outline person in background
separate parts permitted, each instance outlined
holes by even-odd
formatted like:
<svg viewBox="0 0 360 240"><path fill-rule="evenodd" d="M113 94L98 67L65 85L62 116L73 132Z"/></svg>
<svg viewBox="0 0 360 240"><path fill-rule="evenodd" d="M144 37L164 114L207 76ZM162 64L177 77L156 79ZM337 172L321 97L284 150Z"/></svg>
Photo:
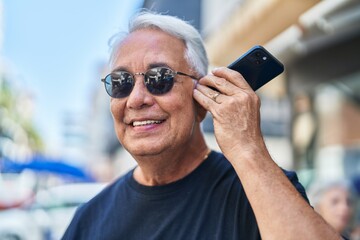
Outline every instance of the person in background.
<svg viewBox="0 0 360 240"><path fill-rule="evenodd" d="M310 202L314 208L337 232L346 236L349 236L350 226L354 210L354 192L350 183L344 180L335 180L333 181L329 181L314 183L309 190L309 196Z"/></svg>
<svg viewBox="0 0 360 240"><path fill-rule="evenodd" d="M131 20L128 34L119 34L113 46L110 62L111 72L102 80L110 97L110 107L118 140L137 162L137 166L112 184L79 209L62 239L137 239L196 239L221 240L242 239L246 240L265 239L338 239L342 238L309 206L305 192L295 173L283 170L273 161L266 147L260 128L260 100L241 74L225 67L214 69L208 74L208 61L202 39L198 31L188 23L176 17L147 12L142 12ZM221 152L210 150L207 145L200 124L208 111L213 115L214 133Z"/></svg>

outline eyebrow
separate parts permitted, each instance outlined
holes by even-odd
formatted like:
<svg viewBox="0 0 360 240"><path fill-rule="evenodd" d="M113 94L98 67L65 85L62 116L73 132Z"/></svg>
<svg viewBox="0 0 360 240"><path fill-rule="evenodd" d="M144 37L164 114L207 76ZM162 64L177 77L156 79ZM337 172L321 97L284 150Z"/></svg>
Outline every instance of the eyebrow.
<svg viewBox="0 0 360 240"><path fill-rule="evenodd" d="M159 63L155 63L149 64L148 68L151 69L151 68L160 67L167 67L172 69L169 65L163 62L157 62Z"/></svg>
<svg viewBox="0 0 360 240"><path fill-rule="evenodd" d="M128 72L127 68L125 67L120 66L118 67L117 67L110 72L115 72L124 71Z"/></svg>

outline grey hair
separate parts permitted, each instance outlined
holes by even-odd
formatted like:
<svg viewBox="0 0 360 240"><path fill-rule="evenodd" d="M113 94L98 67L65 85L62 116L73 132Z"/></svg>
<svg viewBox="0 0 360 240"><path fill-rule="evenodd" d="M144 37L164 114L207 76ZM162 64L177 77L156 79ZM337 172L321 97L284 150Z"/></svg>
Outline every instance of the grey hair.
<svg viewBox="0 0 360 240"><path fill-rule="evenodd" d="M195 72L202 76L207 75L208 65L208 59L202 38L199 32L189 23L175 16L164 15L147 11L144 11L137 14L130 20L128 32L121 32L113 36L110 40L110 48L111 53L110 58L110 65L113 66L116 56L117 51L126 37L133 32L143 29L158 29L183 41L186 48L185 55L185 59Z"/></svg>
<svg viewBox="0 0 360 240"><path fill-rule="evenodd" d="M320 181L315 183L310 186L308 194L309 199L312 206L317 207L321 200L324 194L328 191L334 188L341 188L346 190L349 194L350 199L353 199L354 195L354 191L353 187L349 181L345 180L330 180L326 181Z"/></svg>

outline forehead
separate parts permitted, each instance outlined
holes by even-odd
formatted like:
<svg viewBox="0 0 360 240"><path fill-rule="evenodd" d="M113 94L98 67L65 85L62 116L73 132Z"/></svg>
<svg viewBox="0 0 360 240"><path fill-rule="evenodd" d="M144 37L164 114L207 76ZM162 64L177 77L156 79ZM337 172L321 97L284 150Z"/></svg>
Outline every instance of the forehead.
<svg viewBox="0 0 360 240"><path fill-rule="evenodd" d="M143 28L145 29L140 29L135 31L131 33L126 37L124 39L122 45L141 43L145 44L146 45L153 45L158 43L159 42L165 42L174 44L175 43L177 47L179 45L183 47L184 45L184 41L159 29L155 28Z"/></svg>
<svg viewBox="0 0 360 240"><path fill-rule="evenodd" d="M183 40L177 38L169 34L157 29L140 29L142 30L137 30L131 33L121 42L114 55L113 64L114 62L115 67L120 64L121 65L127 65L132 64L133 61L143 62L163 62L180 61L185 60L185 52L186 48Z"/></svg>
<svg viewBox="0 0 360 240"><path fill-rule="evenodd" d="M349 194L348 190L345 188L341 186L335 186L331 188L326 191L325 190L324 197L328 196L326 197L337 197L342 196L347 197Z"/></svg>

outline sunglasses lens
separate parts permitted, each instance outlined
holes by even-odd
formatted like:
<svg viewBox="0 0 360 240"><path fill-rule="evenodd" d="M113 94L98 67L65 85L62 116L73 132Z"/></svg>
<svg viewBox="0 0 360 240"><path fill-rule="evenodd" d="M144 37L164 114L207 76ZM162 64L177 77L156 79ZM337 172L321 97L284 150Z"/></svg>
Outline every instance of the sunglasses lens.
<svg viewBox="0 0 360 240"><path fill-rule="evenodd" d="M175 75L173 71L167 68L164 68L160 67L158 68L154 68L149 70L145 75L145 83L147 88L149 92L155 95L159 95L164 94L170 91L173 86L174 82L174 75Z"/></svg>
<svg viewBox="0 0 360 240"><path fill-rule="evenodd" d="M130 94L132 90L134 85L134 81L133 77L130 73L124 72L116 72L109 74L105 79L105 86L106 90L111 97L116 98L122 98L126 97Z"/></svg>

